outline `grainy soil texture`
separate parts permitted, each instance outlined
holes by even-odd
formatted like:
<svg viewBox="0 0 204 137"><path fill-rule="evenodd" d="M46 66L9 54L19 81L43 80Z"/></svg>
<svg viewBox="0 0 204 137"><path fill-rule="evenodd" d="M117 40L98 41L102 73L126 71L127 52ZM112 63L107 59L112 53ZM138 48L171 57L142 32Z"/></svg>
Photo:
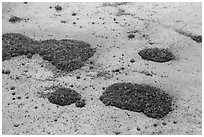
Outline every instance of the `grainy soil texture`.
<svg viewBox="0 0 204 137"><path fill-rule="evenodd" d="M43 3L31 2L2 2L2 134L7 135L127 135L200 135L202 131L202 31L202 3L168 3L110 2L68 2L64 3L58 2Z"/></svg>

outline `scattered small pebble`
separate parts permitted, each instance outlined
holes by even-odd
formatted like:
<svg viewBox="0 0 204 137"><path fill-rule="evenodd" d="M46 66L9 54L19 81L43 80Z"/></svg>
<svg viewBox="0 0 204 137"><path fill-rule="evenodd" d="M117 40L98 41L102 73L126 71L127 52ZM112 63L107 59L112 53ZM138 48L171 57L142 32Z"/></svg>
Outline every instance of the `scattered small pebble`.
<svg viewBox="0 0 204 137"><path fill-rule="evenodd" d="M10 70L2 70L2 74L10 74Z"/></svg>
<svg viewBox="0 0 204 137"><path fill-rule="evenodd" d="M61 11L62 9L62 7L58 5L56 5L55 8L56 11Z"/></svg>

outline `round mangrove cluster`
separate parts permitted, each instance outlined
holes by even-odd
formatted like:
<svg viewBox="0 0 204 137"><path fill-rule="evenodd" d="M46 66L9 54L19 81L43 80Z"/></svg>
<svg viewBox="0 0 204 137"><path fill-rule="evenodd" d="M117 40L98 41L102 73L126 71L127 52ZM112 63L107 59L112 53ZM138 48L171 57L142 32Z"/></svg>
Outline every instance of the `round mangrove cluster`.
<svg viewBox="0 0 204 137"><path fill-rule="evenodd" d="M145 49L144 49L138 52L140 53L138 53L143 59L147 60L161 63L167 62L173 60L175 58L173 54L169 51L167 49L159 48L147 48Z"/></svg>
<svg viewBox="0 0 204 137"><path fill-rule="evenodd" d="M88 43L81 41L64 39L60 40L56 40L52 39L54 40L46 40L41 42L41 47L39 53L40 56L42 56L42 58L49 61L53 65L57 67L58 69L69 72L80 68L83 66L84 66L84 62L94 55L95 51L96 50L92 49Z"/></svg>
<svg viewBox="0 0 204 137"><path fill-rule="evenodd" d="M76 91L69 88L59 88L57 89L53 92L48 94L48 98L47 96L49 102L53 104L60 105L58 106L63 106L70 105L77 102L77 101L81 99L81 95L77 92Z"/></svg>
<svg viewBox="0 0 204 137"><path fill-rule="evenodd" d="M131 111L144 113L147 116L152 118L159 119L164 117L170 112L173 110L172 107L173 106L172 101L172 97L168 94L158 88L146 85L142 85L129 83L115 83L107 87L107 88L100 97L100 100L107 106L114 106L123 109Z"/></svg>

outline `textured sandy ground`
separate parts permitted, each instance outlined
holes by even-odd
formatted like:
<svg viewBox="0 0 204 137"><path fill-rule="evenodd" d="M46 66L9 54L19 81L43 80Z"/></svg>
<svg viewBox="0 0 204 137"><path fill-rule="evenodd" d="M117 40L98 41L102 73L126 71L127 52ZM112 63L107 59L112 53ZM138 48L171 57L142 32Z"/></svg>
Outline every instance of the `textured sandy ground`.
<svg viewBox="0 0 204 137"><path fill-rule="evenodd" d="M17 32L38 40L43 39L55 38L56 39L69 38L81 40L90 43L92 47L97 48L97 52L90 60L94 61L94 70L89 70L90 63L84 67L65 76L54 78L53 73L48 67L42 67L47 65L37 54L31 60L24 56L12 58L3 62L2 69L12 71L9 75L2 74L3 93L2 91L3 104L2 108L3 134L201 134L202 111L201 102L201 76L202 72L201 67L202 56L201 49L202 43L198 43L190 38L182 35L174 30L180 30L197 35L201 35L201 3L111 3L13 3L3 3L3 33L13 32ZM166 91L175 97L177 108L164 118L160 120L149 118L143 114L104 105L98 98L103 93L103 88L117 82L128 82L143 83L158 87ZM71 87L81 94L86 100L86 106L83 108L77 108L74 104L63 107L52 104L37 94L39 92L52 92L45 89L54 85L61 85L64 87ZM142 60L137 52L146 47L156 47L169 48L177 59L166 63L159 63ZM9 18L13 15L30 20L13 23L8 22ZM121 67L125 68L123 72L118 74L110 71ZM135 38L129 40L128 35L133 31L138 31L141 33L135 33ZM59 4L63 9L57 12L54 7ZM129 62L133 58L135 59L135 63ZM152 76L144 75L151 72ZM73 11L77 16L72 16ZM75 78L80 75L80 79Z"/></svg>

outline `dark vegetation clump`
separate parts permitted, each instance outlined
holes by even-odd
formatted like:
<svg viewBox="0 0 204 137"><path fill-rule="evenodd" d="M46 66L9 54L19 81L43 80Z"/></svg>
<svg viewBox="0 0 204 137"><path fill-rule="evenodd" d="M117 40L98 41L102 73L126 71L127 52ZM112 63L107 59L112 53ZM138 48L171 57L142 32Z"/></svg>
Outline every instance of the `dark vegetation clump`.
<svg viewBox="0 0 204 137"><path fill-rule="evenodd" d="M170 61L174 59L175 58L173 54L166 49L158 48L146 48L148 49L144 49L138 52L140 53L138 53L143 59L152 61L162 63Z"/></svg>
<svg viewBox="0 0 204 137"><path fill-rule="evenodd" d="M64 39L60 40L56 40L52 39L53 40L46 40L41 42L41 48L39 52L39 55L42 56L43 59L47 60L53 65L60 70L68 72L81 68L83 65L84 67L84 62L94 55L95 51L95 50L91 48L89 44L82 41L72 40Z"/></svg>
<svg viewBox="0 0 204 137"><path fill-rule="evenodd" d="M115 83L107 87L107 88L100 97L100 100L107 106L114 106L123 109L131 111L144 113L147 117L158 119L165 117L167 114L173 110L172 97L168 94L158 88L146 85L142 85L129 83Z"/></svg>
<svg viewBox="0 0 204 137"><path fill-rule="evenodd" d="M26 55L27 57L31 58L33 54L39 54L43 59L48 61L58 69L64 71L68 72L81 68L89 58L93 56L95 52L95 49L92 49L90 45L87 43L82 41L65 39L59 40L52 39L48 40L41 41L37 41L23 35L16 33L7 33L9 34L4 34L2 37L2 60L8 60L14 57L22 55Z"/></svg>
<svg viewBox="0 0 204 137"><path fill-rule="evenodd" d="M202 36L200 35L197 36L193 35L191 36L190 36L192 40L196 41L198 43L202 43Z"/></svg>
<svg viewBox="0 0 204 137"><path fill-rule="evenodd" d="M53 92L48 94L48 97L47 97L50 103L55 104L61 106L71 105L72 104L76 102L76 101L81 99L81 95L77 92L76 91L69 88L59 88L57 89Z"/></svg>
<svg viewBox="0 0 204 137"><path fill-rule="evenodd" d="M62 7L58 5L56 5L55 8L56 11L61 11L62 9Z"/></svg>
<svg viewBox="0 0 204 137"><path fill-rule="evenodd" d="M193 40L197 42L198 43L202 43L202 35L195 35L191 33L183 31L184 30L175 30L175 31L184 36L189 37Z"/></svg>
<svg viewBox="0 0 204 137"><path fill-rule="evenodd" d="M39 48L40 42L34 40L26 36L22 35L18 33L6 33L8 34L3 34L2 39L2 60L8 60L12 58L13 57L24 55L29 55L29 56L34 54L38 52L40 47Z"/></svg>
<svg viewBox="0 0 204 137"><path fill-rule="evenodd" d="M9 22L14 23L16 23L22 21L23 19L19 17L15 16L11 16L9 20Z"/></svg>

